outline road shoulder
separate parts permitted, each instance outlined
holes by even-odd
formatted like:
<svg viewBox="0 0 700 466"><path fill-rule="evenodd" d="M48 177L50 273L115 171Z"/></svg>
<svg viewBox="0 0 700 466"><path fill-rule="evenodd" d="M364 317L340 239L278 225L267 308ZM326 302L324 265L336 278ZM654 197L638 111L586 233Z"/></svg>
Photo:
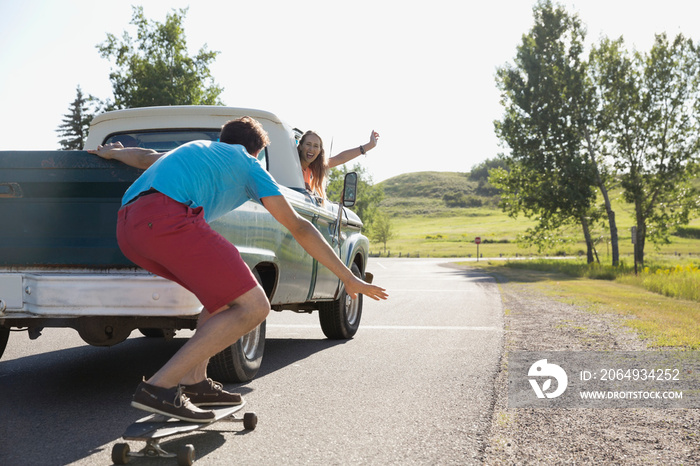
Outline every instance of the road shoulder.
<svg viewBox="0 0 700 466"><path fill-rule="evenodd" d="M507 404L507 351L638 351L647 349L647 344L626 326L618 315L591 312L571 304L559 302L544 295L528 284L509 282L498 276L505 311L505 344L495 389L496 397L490 430L484 453L484 464L695 464L700 455L700 435L697 430L700 420L700 410L626 409L508 409Z"/></svg>

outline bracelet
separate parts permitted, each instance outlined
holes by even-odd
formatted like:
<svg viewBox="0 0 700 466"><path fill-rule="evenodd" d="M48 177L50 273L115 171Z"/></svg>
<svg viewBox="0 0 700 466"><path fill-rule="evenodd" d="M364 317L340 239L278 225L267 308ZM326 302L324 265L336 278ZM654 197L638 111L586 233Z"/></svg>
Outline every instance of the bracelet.
<svg viewBox="0 0 700 466"><path fill-rule="evenodd" d="M364 155L366 152L363 146L361 144L359 147L360 150L362 155Z"/></svg>

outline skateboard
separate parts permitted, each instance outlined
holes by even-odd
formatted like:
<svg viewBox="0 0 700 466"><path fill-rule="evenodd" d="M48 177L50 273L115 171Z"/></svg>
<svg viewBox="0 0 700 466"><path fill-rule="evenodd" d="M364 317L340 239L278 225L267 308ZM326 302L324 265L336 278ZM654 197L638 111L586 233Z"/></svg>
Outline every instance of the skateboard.
<svg viewBox="0 0 700 466"><path fill-rule="evenodd" d="M127 428L122 436L123 440L143 441L147 444L139 451L132 452L128 443L116 443L112 450L112 459L115 464L127 464L132 457L163 458L176 458L179 466L191 466L195 458L195 450L193 445L189 444L184 446L176 453L168 452L161 447L160 440L173 435L186 433L200 430L219 421L242 422L245 430L254 430L257 424L257 415L252 412L245 412L242 418L236 415L245 405L245 400L241 405L213 408L215 415L214 420L206 423L199 423L189 422L158 414L153 414L136 421Z"/></svg>

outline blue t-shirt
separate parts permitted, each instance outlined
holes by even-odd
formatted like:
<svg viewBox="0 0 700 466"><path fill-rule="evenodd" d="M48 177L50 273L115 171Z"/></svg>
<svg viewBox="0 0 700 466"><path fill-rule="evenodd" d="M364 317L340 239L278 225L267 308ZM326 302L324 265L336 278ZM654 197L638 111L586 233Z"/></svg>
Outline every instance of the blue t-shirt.
<svg viewBox="0 0 700 466"><path fill-rule="evenodd" d="M259 203L262 197L281 195L279 186L258 160L248 154L244 146L208 141L194 141L183 145L161 157L142 174L127 190L122 199L122 206L126 204L140 193L152 188L175 200L193 208L203 207L205 220L210 222L236 208L251 199Z"/></svg>

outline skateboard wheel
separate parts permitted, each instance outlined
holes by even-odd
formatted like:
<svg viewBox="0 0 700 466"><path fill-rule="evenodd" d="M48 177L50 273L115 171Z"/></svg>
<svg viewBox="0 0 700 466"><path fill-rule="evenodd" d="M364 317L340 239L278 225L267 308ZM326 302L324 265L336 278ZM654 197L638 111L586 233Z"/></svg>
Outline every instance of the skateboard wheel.
<svg viewBox="0 0 700 466"><path fill-rule="evenodd" d="M254 430L256 427L258 420L257 415L252 412L248 412L244 414L243 422L245 430Z"/></svg>
<svg viewBox="0 0 700 466"><path fill-rule="evenodd" d="M192 466L195 459L195 449L193 445L187 444L179 450L177 454L177 458L178 466Z"/></svg>
<svg viewBox="0 0 700 466"><path fill-rule="evenodd" d="M112 460L114 464L118 464L120 465L128 463L130 459L129 455L130 449L128 444L124 443L118 443L113 446L112 453Z"/></svg>

